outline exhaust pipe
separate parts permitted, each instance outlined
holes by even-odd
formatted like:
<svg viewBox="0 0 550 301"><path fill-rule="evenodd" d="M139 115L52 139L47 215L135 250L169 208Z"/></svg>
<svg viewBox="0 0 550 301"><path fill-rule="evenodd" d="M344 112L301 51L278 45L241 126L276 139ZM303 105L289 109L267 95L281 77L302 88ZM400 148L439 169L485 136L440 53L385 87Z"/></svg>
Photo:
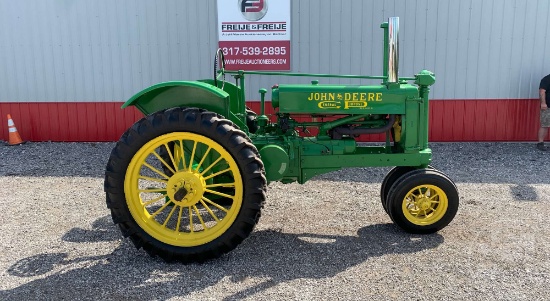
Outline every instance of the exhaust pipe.
<svg viewBox="0 0 550 301"><path fill-rule="evenodd" d="M398 76L399 50L399 43L398 39L399 29L399 17L390 17L388 21L388 72L388 76L387 83L396 83L399 81Z"/></svg>

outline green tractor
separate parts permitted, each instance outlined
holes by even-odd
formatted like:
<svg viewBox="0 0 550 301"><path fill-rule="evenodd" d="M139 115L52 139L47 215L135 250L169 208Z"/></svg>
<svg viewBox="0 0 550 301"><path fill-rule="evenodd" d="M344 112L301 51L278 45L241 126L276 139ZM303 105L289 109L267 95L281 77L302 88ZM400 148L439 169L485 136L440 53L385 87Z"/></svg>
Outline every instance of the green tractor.
<svg viewBox="0 0 550 301"><path fill-rule="evenodd" d="M251 234L259 219L266 196L267 183L274 181L303 183L314 176L348 167L395 166L383 180L380 193L382 206L395 224L410 233L434 233L449 224L457 212L459 200L456 186L447 176L430 166L431 154L428 144L429 87L435 83L434 73L424 70L410 78L398 77L398 18L391 18L380 26L384 29L384 68L382 76L341 75L235 71L225 70L223 54L219 49L214 60L214 78L205 80L164 82L141 91L125 103L122 107L135 106L146 115L124 133L112 151L106 168L105 187L107 201L114 223L118 225L125 237L130 237L137 248L143 248L152 256L159 256L166 261L199 262L218 257L234 248ZM258 113L247 108L245 100L245 77L249 75L272 75L372 79L382 80L380 85L321 85L316 79L307 85L288 84L274 85L271 90L271 102L275 113L269 118L265 113L265 89L260 90L261 107ZM365 134L385 134L387 140L379 145L358 145L356 138ZM235 84L225 81L226 76L234 77ZM302 135L313 128L317 134Z"/></svg>

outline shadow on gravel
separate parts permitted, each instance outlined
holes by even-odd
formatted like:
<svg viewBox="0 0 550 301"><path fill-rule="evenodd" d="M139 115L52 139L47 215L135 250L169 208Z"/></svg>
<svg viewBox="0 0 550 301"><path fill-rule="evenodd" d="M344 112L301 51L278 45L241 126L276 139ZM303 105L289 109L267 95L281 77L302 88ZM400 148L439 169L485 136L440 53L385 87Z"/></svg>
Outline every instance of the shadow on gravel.
<svg viewBox="0 0 550 301"><path fill-rule="evenodd" d="M527 185L515 185L510 187L510 192L514 197L515 200L525 202L531 202L542 201L539 196L535 188L531 186Z"/></svg>
<svg viewBox="0 0 550 301"><path fill-rule="evenodd" d="M202 264L166 264L139 251L125 240L109 254L96 256L73 258L67 253L46 253L22 259L9 268L7 274L18 277L40 277L16 288L0 292L0 300L162 300L174 297L183 297L193 292L201 291L222 281L229 281L232 288L247 287L241 290L233 289L234 294L227 296L225 300L242 299L284 282L302 278L314 279L331 277L352 267L366 262L369 258L390 254L406 254L434 248L443 243L444 238L438 234L420 236L403 233L391 224L379 224L359 229L356 236L323 235L315 234L292 234L266 230L255 232L237 249L219 259ZM95 221L92 230L74 229L62 237L64 241L77 243L87 243L120 239L118 230L113 226L108 216ZM264 282L251 286L239 283L251 278Z"/></svg>

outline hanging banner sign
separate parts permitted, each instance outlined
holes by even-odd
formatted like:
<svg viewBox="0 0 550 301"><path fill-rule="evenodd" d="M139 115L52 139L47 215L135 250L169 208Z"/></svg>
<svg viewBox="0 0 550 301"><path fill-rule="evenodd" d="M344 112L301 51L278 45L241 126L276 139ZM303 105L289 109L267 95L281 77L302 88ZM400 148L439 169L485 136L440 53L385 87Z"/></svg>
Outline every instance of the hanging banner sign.
<svg viewBox="0 0 550 301"><path fill-rule="evenodd" d="M218 0L218 22L219 46L223 51L226 63L226 70L257 70L290 71L290 0Z"/></svg>

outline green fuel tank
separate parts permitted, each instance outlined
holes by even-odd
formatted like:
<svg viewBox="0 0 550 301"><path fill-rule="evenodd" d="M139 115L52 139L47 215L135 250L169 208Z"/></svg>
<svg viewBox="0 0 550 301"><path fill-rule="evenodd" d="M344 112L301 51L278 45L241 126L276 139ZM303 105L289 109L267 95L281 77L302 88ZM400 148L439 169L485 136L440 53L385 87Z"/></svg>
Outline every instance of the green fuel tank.
<svg viewBox="0 0 550 301"><path fill-rule="evenodd" d="M418 87L408 84L381 85L367 86L325 85L319 85L317 81L312 81L312 85L298 85L292 84L275 86L272 90L272 106L279 109L279 113L328 114L405 114L406 106L405 100L413 98L418 98Z"/></svg>

